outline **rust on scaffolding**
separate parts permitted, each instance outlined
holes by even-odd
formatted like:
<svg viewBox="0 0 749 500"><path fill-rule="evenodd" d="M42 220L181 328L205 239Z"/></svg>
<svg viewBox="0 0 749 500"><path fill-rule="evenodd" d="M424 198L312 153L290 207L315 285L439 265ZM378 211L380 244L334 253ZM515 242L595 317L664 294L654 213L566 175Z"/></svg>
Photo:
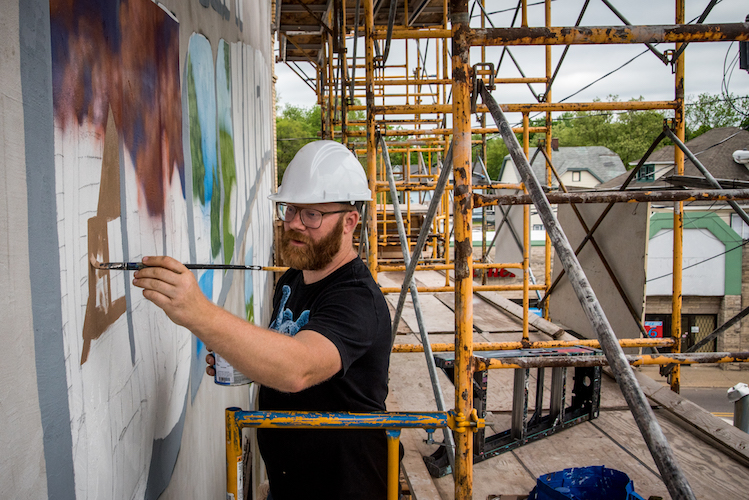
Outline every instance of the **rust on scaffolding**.
<svg viewBox="0 0 749 500"><path fill-rule="evenodd" d="M535 27L474 29L469 34L470 43L477 46L508 45L566 45L589 44L621 44L644 43L740 41L749 40L749 23L732 23L728 24L700 25L630 26L578 27Z"/></svg>
<svg viewBox="0 0 749 500"><path fill-rule="evenodd" d="M669 201L724 201L749 200L749 189L712 189L710 190L665 190L591 191L557 192L547 193L546 198L553 204L610 203L664 202ZM527 205L533 203L529 195L522 194L514 195L483 195L479 193L473 193L474 207L497 205Z"/></svg>
<svg viewBox="0 0 749 500"><path fill-rule="evenodd" d="M401 244L408 246L414 271L443 271L445 286L417 286L418 293L454 292L455 296L455 343L432 344L433 352L456 350L455 421L468 422L475 409L471 391L474 370L496 361L477 361L473 351L541 348L550 343L529 341L530 292L537 292L541 308L554 289L551 273L552 242L547 234L544 243L544 276L540 283L530 282L530 197L522 182L473 181L472 152L476 151L487 167L487 143L500 129L485 119L489 109L483 102L474 106L479 124L472 120L470 91L475 77L501 85L527 85L534 97L527 102L502 102L497 105L504 113L522 113L522 124L511 127L511 132L522 135L522 154L529 157L530 134L544 134L547 160L552 155L552 113L604 111L674 110L673 131L679 140L684 141L684 48L688 42L749 41L749 23L702 24L711 6L696 24L684 24L684 0L675 0L676 14L673 25L632 25L603 0L625 25L581 27L584 6L574 27L551 27L551 0L544 0L544 26L529 26L529 1L519 0L510 27L496 28L480 0L475 15L469 15L468 0L422 0L398 4L377 0L309 0L276 3L274 27L280 39L277 61L284 62L316 93L321 112L321 137L339 139L362 159L374 197L367 207L359 239L360 251L376 281L379 273L406 271L405 259L392 250ZM553 71L551 50L553 45L566 45L560 64L572 44L647 44L673 43L676 50L654 54L674 66L674 99L655 101L604 102L553 102L552 90L559 68ZM749 189L683 189L562 192L547 187L546 198L551 204L645 202L674 202L674 253L672 319L672 338L621 340L622 347L656 347L680 351L684 202L749 200ZM502 343L473 343L473 293L484 291L522 293L523 337L518 341ZM517 262L491 263L487 247L487 212L494 206L523 205L523 233L516 236L523 255ZM387 147L392 155L400 155L401 165L394 164L395 188L402 197L404 236L393 234L397 224L388 197L384 158L377 152L376 135L388 138ZM473 495L472 440L458 432L454 499L467 499ZM421 228L427 196L434 191L451 141L454 145L452 170L454 180L435 201L436 214ZM510 46L545 46L545 72L541 75L526 75ZM485 273L480 285L473 282L474 269L523 269L523 282L487 284ZM682 359L665 355L627 360L631 364L672 362L671 387L678 392L680 381L679 363L698 362L694 354ZM474 260L472 215L481 211L481 262ZM503 45L496 71L488 69L486 47ZM717 353L719 362L745 362L742 353ZM501 59L510 60L519 76L500 75ZM587 233L577 252L591 239L608 211L603 213ZM684 154L677 149L675 153L676 174L683 175ZM382 286L383 293L407 293L411 287ZM423 346L395 345L392 352L414 352ZM471 61L471 47L481 47L480 61ZM552 166L546 165L546 186L552 186ZM520 191L515 194L493 195L490 191L500 189ZM298 63L311 65L315 76L307 76ZM636 171L661 139L661 135L635 169ZM357 53L356 43L364 41L364 54ZM597 345L597 341L583 340L575 345ZM384 61L383 48L391 53L391 61ZM481 28L469 25L478 16ZM395 49L403 59L393 62ZM536 112L545 117L530 122ZM544 87L538 93L532 85ZM593 363L601 360L578 360Z"/></svg>

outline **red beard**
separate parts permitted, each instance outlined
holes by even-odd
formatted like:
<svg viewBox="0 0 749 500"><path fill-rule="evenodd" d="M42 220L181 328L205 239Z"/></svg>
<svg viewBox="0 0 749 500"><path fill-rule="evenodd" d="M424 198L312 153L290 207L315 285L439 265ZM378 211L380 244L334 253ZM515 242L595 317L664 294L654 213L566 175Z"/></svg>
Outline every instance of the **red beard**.
<svg viewBox="0 0 749 500"><path fill-rule="evenodd" d="M285 263L294 269L315 271L323 269L331 262L340 249L343 230L343 218L341 217L328 235L316 242L306 235L290 229L284 230L281 241L281 253ZM305 246L299 247L291 245L292 240L303 242Z"/></svg>

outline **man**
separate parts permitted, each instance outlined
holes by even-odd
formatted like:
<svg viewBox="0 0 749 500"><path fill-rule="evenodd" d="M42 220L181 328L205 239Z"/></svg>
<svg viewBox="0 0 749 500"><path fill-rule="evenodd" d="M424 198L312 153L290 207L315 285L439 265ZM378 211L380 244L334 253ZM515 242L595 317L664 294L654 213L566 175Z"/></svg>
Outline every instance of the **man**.
<svg viewBox="0 0 749 500"><path fill-rule="evenodd" d="M280 251L291 268L280 279L275 288L273 319L269 329L255 326L219 308L203 296L191 271L170 257L149 257L142 260L147 267L135 273L133 284L144 289L144 297L161 307L174 322L187 328L251 380L260 383L260 410L287 410L371 412L385 410L390 347L390 316L384 297L353 247L353 235L360 218L355 204L372 199L363 170L356 158L341 144L330 141L318 141L304 146L289 164L277 193L269 197L278 203L278 213L285 226ZM387 446L383 430L258 429L258 440L269 476L272 500L323 498L328 499L382 499L386 498Z"/></svg>

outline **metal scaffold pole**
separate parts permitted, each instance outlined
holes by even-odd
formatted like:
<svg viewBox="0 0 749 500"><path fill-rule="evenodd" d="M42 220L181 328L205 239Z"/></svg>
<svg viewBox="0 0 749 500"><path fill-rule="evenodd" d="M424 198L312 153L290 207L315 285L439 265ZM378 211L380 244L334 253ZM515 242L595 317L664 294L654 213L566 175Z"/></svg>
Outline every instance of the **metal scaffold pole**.
<svg viewBox="0 0 749 500"><path fill-rule="evenodd" d="M403 291L410 289L415 313L417 320L421 342L423 347L436 404L439 411L446 411L446 408L429 339L424 320L415 280L412 272L409 278L404 280L402 287ZM394 214L398 231L405 265L410 267L410 258L408 244L408 239L406 234L393 172L385 140L381 136L380 140L387 177L389 182ZM449 428L443 428L445 448L451 468L455 471L455 446L453 437ZM415 247L414 255L418 256L423 245ZM394 344L396 330L394 326L393 333L393 342ZM422 230L429 230L428 225L423 225ZM419 260L416 256L413 260Z"/></svg>
<svg viewBox="0 0 749 500"><path fill-rule="evenodd" d="M683 214L684 204L681 200L674 203L673 227L672 296L672 309L671 332L675 341L674 352L681 352L681 338L682 320L681 316L682 302L683 254L683 225L684 221ZM685 66L685 58L683 54L675 61L675 98L676 106L674 112L674 126L677 135L682 141L685 137L685 108L684 104L685 92L684 86ZM674 170L677 175L684 175L684 153L675 145L674 150ZM670 378L671 389L678 393L680 389L680 380L681 370L680 366L676 366L672 372ZM684 22L684 0L676 0L676 23ZM675 50L679 50L681 43L675 43Z"/></svg>
<svg viewBox="0 0 749 500"><path fill-rule="evenodd" d="M471 106L470 93L471 89L470 46L467 36L470 21L467 0L450 0L450 11L452 30L453 122L454 137L453 150L453 164L454 188L453 217L455 261L455 409L459 417L466 419L470 417L473 411L473 301L472 218ZM471 499L473 495L473 433L464 431L456 434L455 500Z"/></svg>
<svg viewBox="0 0 749 500"><path fill-rule="evenodd" d="M368 243L367 263L373 278L377 281L377 254L378 250L377 231L376 159L375 117L374 86L374 44L372 33L374 25L373 0L363 0L365 15L364 31L365 35L365 68L366 78L365 82L366 102L366 160L367 176L370 190L373 194L373 199L368 205L368 225L367 229Z"/></svg>
<svg viewBox="0 0 749 500"><path fill-rule="evenodd" d="M652 409L638 383L597 298L551 208L508 122L499 106L480 80L478 86L484 103L488 106L509 151L552 241L580 303L594 330L628 405L672 498L680 500L687 500L695 498L689 483L678 464Z"/></svg>

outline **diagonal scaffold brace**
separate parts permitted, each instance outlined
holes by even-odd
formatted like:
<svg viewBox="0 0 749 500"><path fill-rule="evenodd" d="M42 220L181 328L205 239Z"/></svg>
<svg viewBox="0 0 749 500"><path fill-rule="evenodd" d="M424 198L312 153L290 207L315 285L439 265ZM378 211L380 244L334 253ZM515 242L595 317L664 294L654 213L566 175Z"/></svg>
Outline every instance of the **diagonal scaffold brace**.
<svg viewBox="0 0 749 500"><path fill-rule="evenodd" d="M438 202L444 189L447 179L448 165L443 166L444 179L440 175L441 183L433 196L434 212L431 205L427 219L422 227L418 242L414 249L413 259L409 254L408 242L399 202L393 171L387 146L383 136L379 136L379 141L388 179L395 218L400 240L404 262L408 269L402 285L401 298L405 300L405 291L410 290L419 329L420 338L424 351L436 404L439 411L447 411L443 396L432 351L421 308L414 272L418 258L424 245L426 236ZM455 443L450 428L443 428L444 442L445 449L452 472L455 472ZM392 330L391 350L394 343L403 302L399 302ZM448 153L448 158L451 158L451 149ZM422 241L421 235L425 235Z"/></svg>
<svg viewBox="0 0 749 500"><path fill-rule="evenodd" d="M570 282L586 315L598 337L602 349L641 433L658 468L671 497L675 500L693 500L695 496L669 445L652 409L639 385L608 320L568 240L552 211L551 206L531 168L504 114L483 83L479 81L477 87L483 102L489 109L517 168L567 274Z"/></svg>

